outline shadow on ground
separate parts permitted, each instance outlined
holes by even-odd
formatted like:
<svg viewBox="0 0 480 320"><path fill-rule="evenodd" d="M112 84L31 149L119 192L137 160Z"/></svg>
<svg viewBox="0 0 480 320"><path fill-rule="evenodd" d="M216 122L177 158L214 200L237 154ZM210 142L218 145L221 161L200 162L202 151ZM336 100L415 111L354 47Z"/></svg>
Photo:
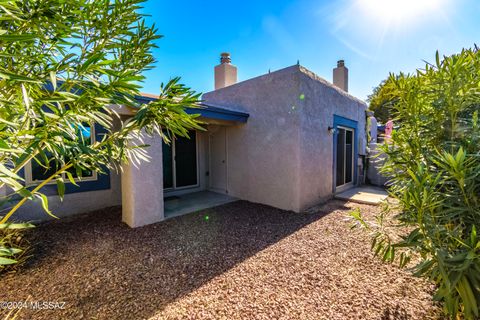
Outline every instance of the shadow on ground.
<svg viewBox="0 0 480 320"><path fill-rule="evenodd" d="M383 316L382 314L381 320L409 320L411 319L408 315L407 311L403 308L401 307L397 304L394 308L387 307L384 311Z"/></svg>
<svg viewBox="0 0 480 320"><path fill-rule="evenodd" d="M40 226L33 232L31 241L35 244L35 262L16 275L4 277L0 285L0 300L14 301L25 300L29 295L32 301L65 301L65 310L23 310L19 318L38 319L92 318L99 319L132 319L147 318L161 311L165 306L202 285L260 251L284 238L328 213L328 205L323 207L324 212L298 214L244 201L237 202L172 219L142 228L132 229L121 223L121 208L117 207L94 212L71 219L58 221ZM339 209L337 201L335 209Z"/></svg>

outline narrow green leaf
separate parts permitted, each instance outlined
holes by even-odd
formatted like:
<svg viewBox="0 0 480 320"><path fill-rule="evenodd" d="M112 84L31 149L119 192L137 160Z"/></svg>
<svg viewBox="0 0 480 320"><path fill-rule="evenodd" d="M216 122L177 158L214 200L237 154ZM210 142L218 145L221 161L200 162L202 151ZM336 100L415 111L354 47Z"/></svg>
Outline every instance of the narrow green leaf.
<svg viewBox="0 0 480 320"><path fill-rule="evenodd" d="M60 219L52 213L49 208L49 204L48 199L46 195L41 193L37 193L35 194L41 201L41 203L44 210L47 214L56 219Z"/></svg>
<svg viewBox="0 0 480 320"><path fill-rule="evenodd" d="M17 248L12 248L0 247L0 256L14 256L14 255L19 253L23 251L22 250Z"/></svg>
<svg viewBox="0 0 480 320"><path fill-rule="evenodd" d="M60 177L56 179L57 187L58 194L61 200L63 200L65 192L65 184L62 177Z"/></svg>
<svg viewBox="0 0 480 320"><path fill-rule="evenodd" d="M78 187L78 184L76 183L74 178L72 174L68 171L65 172L65 173L69 181L74 185Z"/></svg>
<svg viewBox="0 0 480 320"><path fill-rule="evenodd" d="M20 196L22 196L24 198L33 199L33 195L30 190L29 190L26 188L21 188L16 191Z"/></svg>
<svg viewBox="0 0 480 320"><path fill-rule="evenodd" d="M56 72L54 71L50 71L50 79L52 83L54 90L55 92L57 89L57 79Z"/></svg>
<svg viewBox="0 0 480 320"><path fill-rule="evenodd" d="M22 181L24 179L20 177L20 176L16 174L11 170L1 163L0 164L0 173L4 174L4 175L13 179Z"/></svg>
<svg viewBox="0 0 480 320"><path fill-rule="evenodd" d="M10 150L10 147L6 141L0 138L0 150L5 151Z"/></svg>
<svg viewBox="0 0 480 320"><path fill-rule="evenodd" d="M7 265L16 264L17 262L16 260L8 258L0 257L0 265Z"/></svg>
<svg viewBox="0 0 480 320"><path fill-rule="evenodd" d="M473 247L474 248L477 242L477 232L475 224L474 226L473 224L472 228L470 240L471 240L471 247Z"/></svg>
<svg viewBox="0 0 480 320"><path fill-rule="evenodd" d="M0 42L13 42L28 41L32 41L36 39L38 37L34 34L7 34L3 33L5 34L0 34Z"/></svg>
<svg viewBox="0 0 480 320"><path fill-rule="evenodd" d="M30 223L3 223L5 224L0 224L0 229L20 229L33 228L36 226Z"/></svg>

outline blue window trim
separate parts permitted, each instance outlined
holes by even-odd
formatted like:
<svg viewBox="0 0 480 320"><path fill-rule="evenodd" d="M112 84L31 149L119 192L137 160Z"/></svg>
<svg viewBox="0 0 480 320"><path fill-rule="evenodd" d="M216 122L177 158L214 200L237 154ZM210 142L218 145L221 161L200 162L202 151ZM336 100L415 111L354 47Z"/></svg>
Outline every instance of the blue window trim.
<svg viewBox="0 0 480 320"><path fill-rule="evenodd" d="M205 104L201 104L200 108L187 108L185 113L192 114L200 114L203 118L222 120L239 122L246 123L248 119L249 114L241 112L229 110L222 108L209 105Z"/></svg>
<svg viewBox="0 0 480 320"><path fill-rule="evenodd" d="M335 127L335 132L333 136L333 163L332 167L333 171L333 182L332 189L334 194L336 191L336 170L337 142L338 132L337 128L340 126L349 128L354 129L354 160L353 158L354 166L354 170L353 185L357 184L358 159L358 122L338 115L334 115L333 124L334 129Z"/></svg>
<svg viewBox="0 0 480 320"><path fill-rule="evenodd" d="M65 181L65 194L69 194L83 192L103 190L107 190L111 188L111 183L110 178L111 176L109 168L103 168L104 173L100 174L99 172L97 175L97 179L88 181L80 181L76 182L78 186L74 185L68 181ZM41 192L48 196L58 195L57 184L46 184L41 190ZM103 137L106 132L105 128L95 123L95 137L96 141L100 141ZM19 171L19 175L23 178L25 178L24 168ZM32 190L36 186L32 186L27 188Z"/></svg>
<svg viewBox="0 0 480 320"><path fill-rule="evenodd" d="M135 96L135 99L137 102L145 104L150 102L152 101L156 101L157 99L158 98L154 98L145 96L136 95L138 96Z"/></svg>

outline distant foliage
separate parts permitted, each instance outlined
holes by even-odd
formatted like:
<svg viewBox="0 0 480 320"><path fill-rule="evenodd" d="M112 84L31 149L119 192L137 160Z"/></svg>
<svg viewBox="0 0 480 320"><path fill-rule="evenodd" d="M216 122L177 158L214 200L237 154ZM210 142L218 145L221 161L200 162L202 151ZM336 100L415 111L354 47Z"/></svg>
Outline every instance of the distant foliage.
<svg viewBox="0 0 480 320"><path fill-rule="evenodd" d="M391 114L400 127L393 135L391 143L383 145L382 149L388 156L382 171L389 179L391 196L399 203L395 206L390 205L391 209L399 209L401 213L396 217L401 223L399 227L406 227L410 232L401 240L395 240L382 225L383 219L379 219L376 224L367 224L358 212L351 215L372 230L375 238L373 245L375 252L387 261L393 261L400 255L400 263L404 265L412 254L421 260L414 268L415 274L431 279L439 286L433 298L442 302L446 313L451 318L477 319L479 315L480 298L480 126L478 115L480 108L480 53L477 47L454 55L442 58L437 54L435 63L426 65L425 70L419 70L415 75L391 76L387 81L392 94L397 97L391 109Z"/></svg>
<svg viewBox="0 0 480 320"><path fill-rule="evenodd" d="M369 110L373 111L375 116L379 123L385 124L388 120L392 119L393 115L393 107L399 98L397 94L395 85L393 80L405 79L405 75L401 73L402 74L396 75L390 75L390 77L382 81L378 86L373 89L373 93L367 97L367 101L369 105Z"/></svg>

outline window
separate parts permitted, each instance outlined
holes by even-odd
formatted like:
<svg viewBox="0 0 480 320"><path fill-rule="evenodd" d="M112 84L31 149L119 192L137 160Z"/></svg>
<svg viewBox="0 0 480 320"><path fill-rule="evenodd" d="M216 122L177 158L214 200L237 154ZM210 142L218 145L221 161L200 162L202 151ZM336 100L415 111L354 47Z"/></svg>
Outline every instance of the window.
<svg viewBox="0 0 480 320"><path fill-rule="evenodd" d="M44 167L35 161L31 161L25 168L25 180L27 186L37 184L41 182L49 177L57 171L60 167L60 163L56 162L51 163L48 169ZM90 145L94 143L95 139L95 131L94 126L85 124L81 126L77 126L78 134L79 138L82 139L82 143L86 145ZM70 168L68 171L72 174L76 181L93 181L97 180L97 172L89 170L83 170L79 176L74 168ZM62 176L67 183L69 181L64 172ZM56 183L54 180L50 183ZM48 158L48 151L47 156Z"/></svg>

